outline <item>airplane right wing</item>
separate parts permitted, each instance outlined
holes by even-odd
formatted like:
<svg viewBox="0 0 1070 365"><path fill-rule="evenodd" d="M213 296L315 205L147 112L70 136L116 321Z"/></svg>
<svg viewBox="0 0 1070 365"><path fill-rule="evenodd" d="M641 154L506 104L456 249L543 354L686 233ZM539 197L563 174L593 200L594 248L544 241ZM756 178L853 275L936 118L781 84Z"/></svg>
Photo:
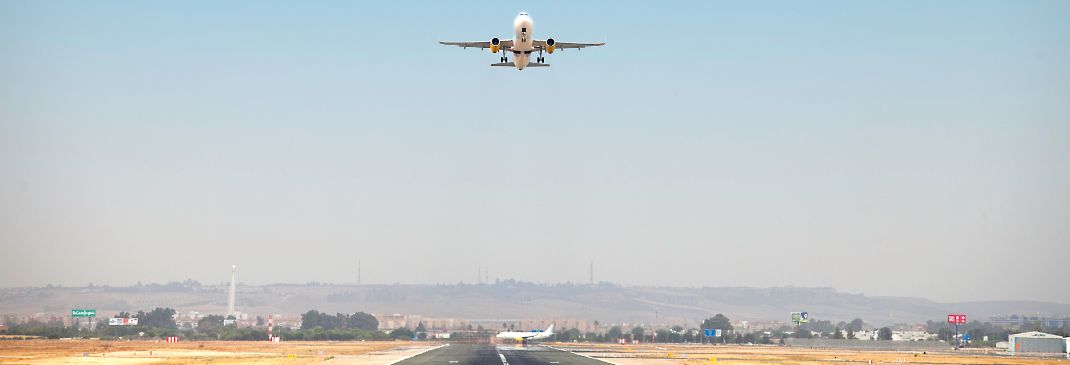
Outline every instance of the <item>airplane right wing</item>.
<svg viewBox="0 0 1070 365"><path fill-rule="evenodd" d="M439 41L439 43L443 45L447 45L458 46L464 48L477 48L484 49L491 48L492 45L490 41L457 42L449 42ZM502 49L510 49L513 45L513 40L509 39L504 39L499 42L499 46Z"/></svg>
<svg viewBox="0 0 1070 365"><path fill-rule="evenodd" d="M580 49L590 47L604 46L606 42L590 43L559 42L554 42L552 47L556 49ZM545 49L551 45L548 45L546 40L534 40L534 46L539 49Z"/></svg>

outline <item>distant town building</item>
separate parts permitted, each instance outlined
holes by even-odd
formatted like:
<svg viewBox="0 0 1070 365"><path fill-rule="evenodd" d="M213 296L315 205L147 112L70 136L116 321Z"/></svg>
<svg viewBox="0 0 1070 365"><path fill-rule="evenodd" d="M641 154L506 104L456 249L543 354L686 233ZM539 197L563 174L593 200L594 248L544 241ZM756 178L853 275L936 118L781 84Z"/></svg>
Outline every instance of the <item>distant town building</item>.
<svg viewBox="0 0 1070 365"><path fill-rule="evenodd" d="M937 335L935 334L928 333L924 331L892 331L892 341L922 341L935 339Z"/></svg>
<svg viewBox="0 0 1070 365"><path fill-rule="evenodd" d="M862 340L877 340L879 336L879 330L868 331L862 330L854 332L855 339Z"/></svg>
<svg viewBox="0 0 1070 365"><path fill-rule="evenodd" d="M1033 331L1034 332L1028 332L1010 335L1008 343L1008 351L1012 353L1067 353L1067 345L1066 340L1060 336L1046 333Z"/></svg>

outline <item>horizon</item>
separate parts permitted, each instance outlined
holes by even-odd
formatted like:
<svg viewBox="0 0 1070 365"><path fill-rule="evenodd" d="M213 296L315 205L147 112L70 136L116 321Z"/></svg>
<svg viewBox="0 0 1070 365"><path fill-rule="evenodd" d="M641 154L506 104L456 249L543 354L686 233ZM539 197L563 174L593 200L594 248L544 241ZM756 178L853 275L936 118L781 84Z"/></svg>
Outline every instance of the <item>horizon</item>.
<svg viewBox="0 0 1070 365"><path fill-rule="evenodd" d="M979 302L1031 302L1070 305L1070 303L1029 299L1002 300L998 299L985 299L962 301L942 301L920 296L906 296L876 295L867 293L844 291L833 287L817 286L798 286L794 285L776 286L724 286L638 285L601 281L597 281L593 284L576 282L534 282L511 278L496 278L491 282L476 282L378 283L335 282L321 282L317 281L299 282L287 282L251 283L238 280L236 285L249 287L264 286L364 286L372 287L380 286L410 286L414 287L429 286L475 286L484 285L489 286L505 284L520 284L550 287L557 286L591 287L596 286L606 286L622 288L659 288L682 289L789 289L824 290L830 290L838 294L855 295L871 298L887 298L920 299L927 300L939 304L945 304ZM189 281L202 286L229 286L229 281L222 281L217 283L201 281L192 279L178 281L138 283L123 285L90 282L83 285L72 285L50 284L34 286L18 286L0 287L0 289L50 289L115 288L133 288L145 286L164 286L174 284L185 284Z"/></svg>

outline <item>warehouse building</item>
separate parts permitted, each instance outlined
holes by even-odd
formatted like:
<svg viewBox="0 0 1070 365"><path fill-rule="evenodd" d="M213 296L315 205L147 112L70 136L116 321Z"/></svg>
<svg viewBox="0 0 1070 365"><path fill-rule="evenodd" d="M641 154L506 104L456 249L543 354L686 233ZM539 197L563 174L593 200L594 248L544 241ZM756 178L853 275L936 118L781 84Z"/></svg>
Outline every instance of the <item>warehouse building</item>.
<svg viewBox="0 0 1070 365"><path fill-rule="evenodd" d="M1066 340L1060 336L1039 332L1025 332L1027 333L1014 334L1009 336L1008 351L1015 353L1066 353Z"/></svg>

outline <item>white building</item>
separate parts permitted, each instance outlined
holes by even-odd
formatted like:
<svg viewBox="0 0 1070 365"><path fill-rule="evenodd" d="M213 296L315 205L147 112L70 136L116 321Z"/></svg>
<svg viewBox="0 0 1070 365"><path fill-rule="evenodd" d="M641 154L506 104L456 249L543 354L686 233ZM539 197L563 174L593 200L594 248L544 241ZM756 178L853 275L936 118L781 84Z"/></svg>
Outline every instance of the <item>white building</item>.
<svg viewBox="0 0 1070 365"><path fill-rule="evenodd" d="M1008 343L1008 351L1012 353L1067 353L1067 340L1060 336L1034 331L1010 335Z"/></svg>
<svg viewBox="0 0 1070 365"><path fill-rule="evenodd" d="M893 331L892 336L892 340L897 341L922 341L934 339L936 338L936 334L932 334L922 331Z"/></svg>
<svg viewBox="0 0 1070 365"><path fill-rule="evenodd" d="M854 332L855 339L862 340L878 340L879 330L868 331L863 330Z"/></svg>

